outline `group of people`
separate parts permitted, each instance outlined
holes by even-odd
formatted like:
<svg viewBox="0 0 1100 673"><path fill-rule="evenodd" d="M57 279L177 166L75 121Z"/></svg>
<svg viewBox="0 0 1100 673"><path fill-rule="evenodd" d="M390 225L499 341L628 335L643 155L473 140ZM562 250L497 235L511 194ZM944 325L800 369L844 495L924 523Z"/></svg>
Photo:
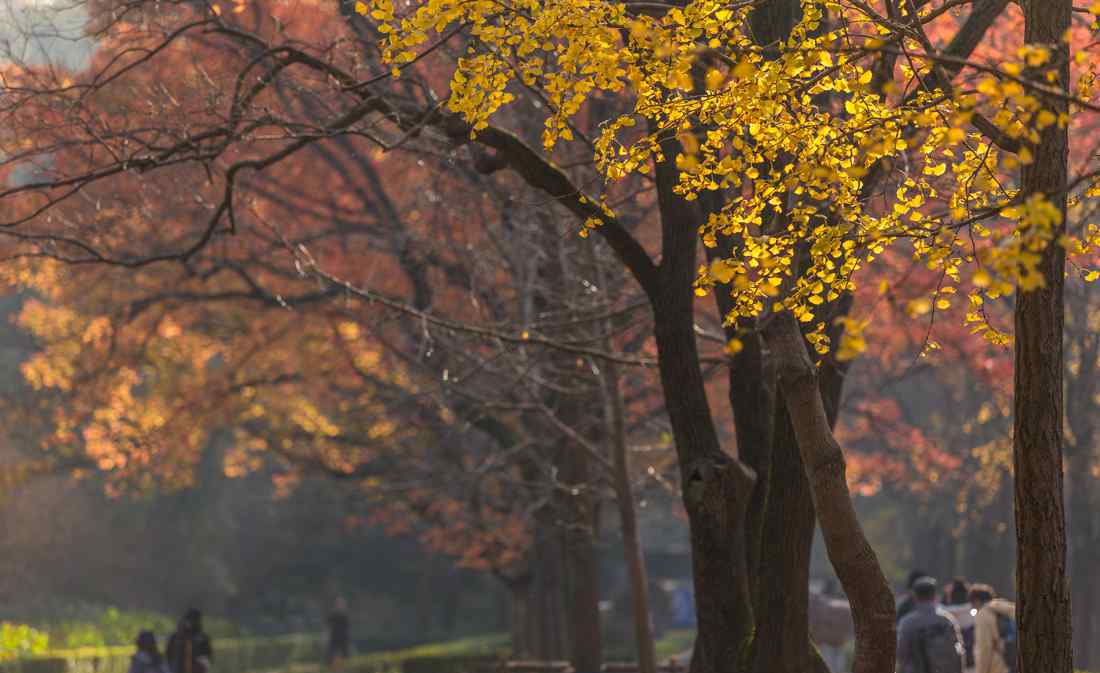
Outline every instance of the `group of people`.
<svg viewBox="0 0 1100 673"><path fill-rule="evenodd" d="M913 571L908 579L908 593L898 605L897 648L898 673L1016 673L1016 637L1015 604L997 597L993 588L986 584L967 584L963 579L954 579L946 585L941 593L935 579L920 571Z"/></svg>
<svg viewBox="0 0 1100 673"><path fill-rule="evenodd" d="M163 656L159 650L156 635L148 630L140 632L136 640L137 651L132 658L129 673L210 673L213 660L213 651L210 639L202 629L202 615L198 609L189 609L180 621L176 630L169 638Z"/></svg>

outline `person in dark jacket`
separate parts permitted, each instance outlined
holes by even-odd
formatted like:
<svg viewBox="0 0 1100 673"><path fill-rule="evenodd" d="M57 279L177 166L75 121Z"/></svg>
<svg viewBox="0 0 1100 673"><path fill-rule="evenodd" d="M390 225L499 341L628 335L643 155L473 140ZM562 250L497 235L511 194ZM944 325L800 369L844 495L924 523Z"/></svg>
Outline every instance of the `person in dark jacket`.
<svg viewBox="0 0 1100 673"><path fill-rule="evenodd" d="M897 605L896 622L899 623L915 606L916 602L913 593L914 585L918 579L928 576L923 570L913 570L908 577L906 585L907 593Z"/></svg>
<svg viewBox="0 0 1100 673"><path fill-rule="evenodd" d="M350 623L347 611L346 601L342 598L338 598L335 602L333 610L328 618L329 634L329 639L326 651L326 664L331 669L338 670L342 667L343 663L350 655Z"/></svg>
<svg viewBox="0 0 1100 673"><path fill-rule="evenodd" d="M136 641L137 651L131 659L129 673L168 673L164 658L159 651L155 635L150 631L140 631Z"/></svg>
<svg viewBox="0 0 1100 673"><path fill-rule="evenodd" d="M961 633L958 624L949 612L936 604L936 581L929 577L921 577L913 583L914 606L899 623L897 629L897 673L961 673L966 665Z"/></svg>
<svg viewBox="0 0 1100 673"><path fill-rule="evenodd" d="M187 611L176 630L169 639L166 649L166 657L171 673L209 673L213 660L213 652L210 640L202 628L202 617L199 610L192 608Z"/></svg>

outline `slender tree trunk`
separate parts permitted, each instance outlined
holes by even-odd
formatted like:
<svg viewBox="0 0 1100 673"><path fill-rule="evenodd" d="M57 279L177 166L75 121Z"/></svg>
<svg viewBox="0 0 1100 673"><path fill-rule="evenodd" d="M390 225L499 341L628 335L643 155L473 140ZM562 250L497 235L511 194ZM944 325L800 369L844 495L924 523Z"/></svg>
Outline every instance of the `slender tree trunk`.
<svg viewBox="0 0 1100 673"><path fill-rule="evenodd" d="M1099 388L1095 370L1100 357L1100 337L1091 330L1090 303L1096 296L1082 282L1066 288L1066 351L1068 377L1066 384L1066 425L1073 439L1064 446L1069 468L1066 475L1068 554L1071 599L1073 608L1073 648L1075 669L1089 670L1096 664L1093 627L1097 616L1097 592L1093 578L1100 563L1100 535L1094 510L1097 499L1097 481L1091 472L1096 458L1097 412L1096 395Z"/></svg>
<svg viewBox="0 0 1100 673"><path fill-rule="evenodd" d="M1072 669L1071 643L1072 625L1067 573L1062 461L1063 404L1064 250L1056 241L1064 226L1068 164L1068 129L1056 123L1041 131L1040 141L1033 149L1034 161L1022 170L1022 195L1043 194L1063 213L1062 223L1041 256L1040 269L1046 285L1038 290L1017 292L1015 314L1014 440L1015 506L1017 533L1017 617L1019 629L1018 669L1023 673L1070 673ZM1037 43L1051 49L1053 62L1060 75L1059 88L1069 89L1069 53L1061 38L1071 25L1072 0L1027 0L1024 4L1026 43ZM1043 104L1057 112L1067 112L1064 102L1045 98ZM1040 72L1031 75L1043 82Z"/></svg>
<svg viewBox="0 0 1100 673"><path fill-rule="evenodd" d="M561 475L568 488L571 484L572 490L565 506L571 520L565 532L565 546L568 593L568 603L564 608L568 618L570 661L579 673L597 673L601 666L601 628L599 610L599 577L598 558L595 547L595 514L588 457L582 450L570 446L565 450L568 469Z"/></svg>
<svg viewBox="0 0 1100 673"><path fill-rule="evenodd" d="M861 528L848 490L844 455L832 432L821 395L818 372L807 352L797 321L789 311L773 315L765 330L765 339L775 359L781 390L796 435L830 560L851 602L855 626L856 646L854 673L881 673L895 670L895 609L893 595L876 556Z"/></svg>
<svg viewBox="0 0 1100 673"><path fill-rule="evenodd" d="M622 396L618 371L614 363L608 362L603 365L608 433L611 444L614 470L613 481L619 512L625 558L631 590L634 630L637 652L639 673L656 673L657 658L650 614L650 600L644 553L638 529L627 447Z"/></svg>
<svg viewBox="0 0 1100 673"><path fill-rule="evenodd" d="M505 581L509 596L510 612L511 651L513 658L526 659L536 656L536 630L533 606L532 608L533 581L530 575L526 575L517 579Z"/></svg>
<svg viewBox="0 0 1100 673"><path fill-rule="evenodd" d="M544 660L562 660L568 658L568 648L564 601L565 587L565 556L563 532L550 512L543 512L536 516L536 525L534 559L534 578L530 605L534 611L533 617L535 638L531 649L535 657Z"/></svg>
<svg viewBox="0 0 1100 673"><path fill-rule="evenodd" d="M1092 486L1093 478L1089 473L1088 454L1076 454L1070 457L1067 487L1067 497L1069 504L1068 530L1070 547L1069 562L1071 581L1070 585L1073 610L1073 650L1075 657L1074 665L1076 669L1089 670L1093 665L1091 644L1094 635L1092 629L1096 605L1096 591L1094 579L1100 560L1100 555L1096 550L1099 543L1093 529Z"/></svg>

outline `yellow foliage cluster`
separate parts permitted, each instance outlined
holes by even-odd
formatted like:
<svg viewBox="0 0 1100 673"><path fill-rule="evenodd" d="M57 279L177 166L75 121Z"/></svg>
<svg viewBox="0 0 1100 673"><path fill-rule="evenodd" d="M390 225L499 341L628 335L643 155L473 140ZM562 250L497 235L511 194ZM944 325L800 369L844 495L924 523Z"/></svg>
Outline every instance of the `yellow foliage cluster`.
<svg viewBox="0 0 1100 673"><path fill-rule="evenodd" d="M1054 240L1080 255L1096 247L1096 235L1058 238L1061 214L1041 195L1021 195L1008 177L1032 161L1041 130L1071 123L1064 96L1049 96L1058 78L1053 45L1026 45L997 66L974 65L965 86L952 86L933 47L861 2L802 0L802 18L783 45L758 46L748 28L754 4L695 0L662 12L632 12L628 3L599 0L426 0L397 9L391 0L371 0L359 9L380 22L385 56L394 64L408 63L451 27L466 26L474 39L453 73L449 108L465 116L476 133L487 126L491 115L512 100L511 85L535 86L546 94L550 108L543 139L547 151L575 136L571 124L587 99L598 92L619 92L630 102L630 112L603 122L594 144L595 161L609 184L650 168L653 162L674 158L680 173L679 193L688 201L711 189L739 194L700 229L705 245L734 241L727 257L698 270L697 291L703 295L716 285L729 286L735 307L728 321L778 308L788 309L809 326L819 352L830 347L816 307L854 289L857 274L890 247L904 242L930 269L943 274L948 284L912 307L914 316L952 307L952 294L966 288L972 310L987 298L1035 288L1043 281L1036 268L1040 252ZM1094 43L1075 58L1079 100L1091 98L1100 56ZM900 55L900 80L879 81L871 67L886 51ZM888 171L891 194L867 194L865 181L873 171ZM909 17L904 2L900 21L930 22L944 13L934 2L923 5L918 17ZM978 316L976 331L997 343L1006 338L971 310L966 321ZM1001 137L996 145L974 127L978 115ZM840 351L850 357L863 346L857 329ZM588 220L581 231L584 236L600 221ZM809 255L800 272L795 258Z"/></svg>

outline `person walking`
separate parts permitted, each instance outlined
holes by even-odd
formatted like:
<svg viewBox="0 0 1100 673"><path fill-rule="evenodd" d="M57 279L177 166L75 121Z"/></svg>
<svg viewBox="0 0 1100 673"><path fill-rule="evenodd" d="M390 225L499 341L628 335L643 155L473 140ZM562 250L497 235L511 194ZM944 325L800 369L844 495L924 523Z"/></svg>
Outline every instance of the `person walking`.
<svg viewBox="0 0 1100 673"><path fill-rule="evenodd" d="M928 576L923 570L914 570L909 573L906 584L907 593L902 597L897 606L896 611L896 622L900 623L903 618L911 611L915 605L915 600L913 594L914 583L919 579Z"/></svg>
<svg viewBox="0 0 1100 673"><path fill-rule="evenodd" d="M211 641L202 628L202 616L199 610L191 607L181 620L175 633L170 637L166 647L166 658L171 673L210 673L213 661L213 651Z"/></svg>
<svg viewBox="0 0 1100 673"><path fill-rule="evenodd" d="M1017 634L1015 616L1015 605L1011 602L997 597L992 587L984 584L975 584L970 588L969 595L972 607L975 612L975 673L1016 673L1016 664Z"/></svg>
<svg viewBox="0 0 1100 673"><path fill-rule="evenodd" d="M962 673L964 666L964 653L961 634L957 623L950 614L936 604L936 581L929 577L922 577L914 582L912 592L914 606L899 623L897 650L898 673Z"/></svg>
<svg viewBox="0 0 1100 673"><path fill-rule="evenodd" d="M342 669L344 662L350 655L350 621L348 615L348 609L346 601L341 597L336 599L332 613L328 616L329 638L328 645L326 649L326 664L330 670L338 670Z"/></svg>
<svg viewBox="0 0 1100 673"><path fill-rule="evenodd" d="M970 602L969 589L965 579L957 577L947 584L943 593L943 608L953 616L959 626L965 654L965 671L972 673L975 665L974 654L975 626L974 611Z"/></svg>
<svg viewBox="0 0 1100 673"><path fill-rule="evenodd" d="M128 673L167 673L166 663L158 648L156 637L152 631L144 630L139 633L136 640L137 651L132 657Z"/></svg>

